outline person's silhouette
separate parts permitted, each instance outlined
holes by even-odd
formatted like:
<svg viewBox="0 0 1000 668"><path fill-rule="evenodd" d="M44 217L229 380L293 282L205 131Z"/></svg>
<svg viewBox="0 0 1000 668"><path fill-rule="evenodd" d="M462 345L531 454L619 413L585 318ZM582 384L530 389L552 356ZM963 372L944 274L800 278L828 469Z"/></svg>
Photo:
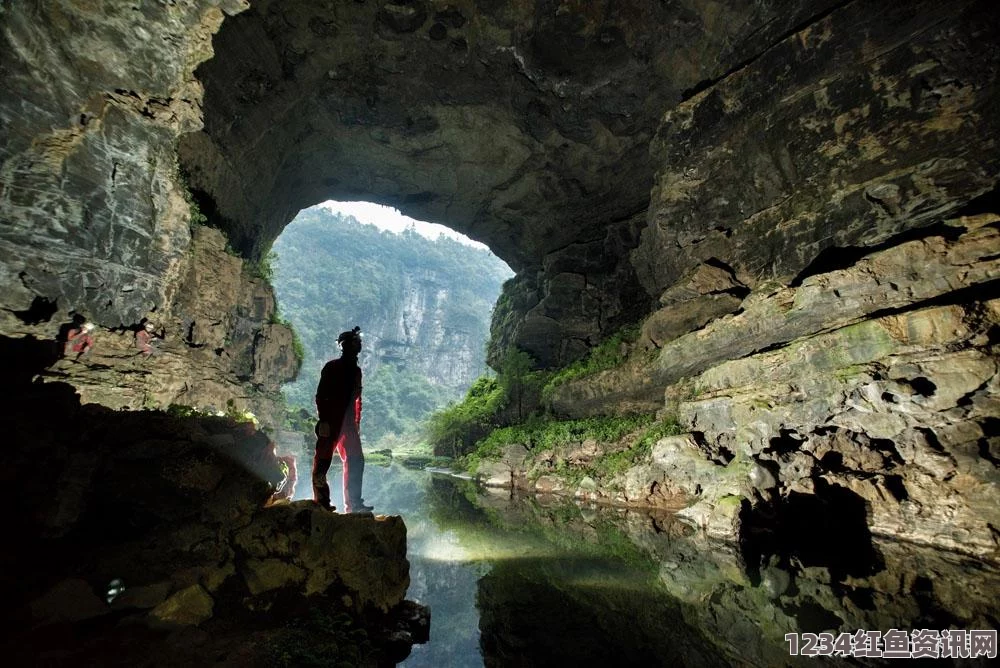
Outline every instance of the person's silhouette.
<svg viewBox="0 0 1000 668"><path fill-rule="evenodd" d="M315 504L330 510L336 509L331 503L327 476L335 448L343 461L343 488L345 512L365 512L374 509L364 504L361 496L364 466L360 437L362 373L358 365L358 358L362 345L360 328L356 326L353 330L341 333L337 339L343 353L341 357L326 364L323 368L315 397L319 420L316 427L317 440L313 465L312 479Z"/></svg>

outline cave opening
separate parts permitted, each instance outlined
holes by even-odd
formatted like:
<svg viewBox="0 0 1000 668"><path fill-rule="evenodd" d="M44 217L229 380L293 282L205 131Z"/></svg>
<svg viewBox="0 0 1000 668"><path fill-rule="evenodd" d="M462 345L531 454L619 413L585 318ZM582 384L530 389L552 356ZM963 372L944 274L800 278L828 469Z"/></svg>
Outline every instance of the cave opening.
<svg viewBox="0 0 1000 668"><path fill-rule="evenodd" d="M302 210L283 230L266 257L266 272L271 278L279 310L276 319L293 325L302 362L297 378L281 388L296 435L287 434L279 443L280 450L296 455L302 468L309 468L312 430L308 421L315 410L313 399L323 364L341 355L336 341L339 333L360 326L364 343L358 360L363 373L362 441L365 452L413 454L423 438L423 425L433 412L462 397L477 378L492 373L485 362L492 313L502 285L514 272L485 245L443 225L416 220L391 207L365 201L328 201ZM310 491L302 485L296 495L305 499Z"/></svg>

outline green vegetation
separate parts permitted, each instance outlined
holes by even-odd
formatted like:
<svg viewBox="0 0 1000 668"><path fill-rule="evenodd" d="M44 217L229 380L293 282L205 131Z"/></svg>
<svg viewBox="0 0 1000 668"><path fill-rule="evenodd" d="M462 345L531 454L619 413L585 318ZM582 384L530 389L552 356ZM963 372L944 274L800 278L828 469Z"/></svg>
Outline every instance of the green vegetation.
<svg viewBox="0 0 1000 668"><path fill-rule="evenodd" d="M594 464L583 471L585 475L606 477L619 475L649 458L654 444L660 439L669 435L677 435L683 431L675 420L668 420L650 425L640 436L633 446L625 450L608 453L596 460Z"/></svg>
<svg viewBox="0 0 1000 668"><path fill-rule="evenodd" d="M260 260L254 261L246 261L245 266L249 274L255 278L271 282L274 276L274 265L277 260L277 254L272 248Z"/></svg>
<svg viewBox="0 0 1000 668"><path fill-rule="evenodd" d="M499 426L499 412L504 406L504 392L495 378L484 376L476 380L468 391L464 400L453 404L432 414L428 421L426 429L427 438L434 448L435 453L457 457L468 451L480 439Z"/></svg>
<svg viewBox="0 0 1000 668"><path fill-rule="evenodd" d="M634 343L638 338L641 327L637 324L625 327L620 330L591 350L588 356L554 373L543 388L543 396L548 396L554 388L573 379L610 369L621 364L625 361L627 344Z"/></svg>
<svg viewBox="0 0 1000 668"><path fill-rule="evenodd" d="M576 420L559 421L536 418L519 425L496 429L476 444L475 449L462 459L467 470L476 471L482 462L497 460L508 445L521 444L534 453L544 452L558 447L591 439L604 444L620 443L631 434L636 434L635 441L626 447L609 452L595 459L590 465L573 467L559 458L551 472L576 485L585 475L595 478L609 478L622 473L648 458L655 443L664 436L680 434L683 430L675 420L671 419L656 422L648 415L598 417Z"/></svg>
<svg viewBox="0 0 1000 668"><path fill-rule="evenodd" d="M456 458L469 452L475 444L495 429L537 419L539 393L549 374L543 371L531 371L535 361L523 351L512 349L503 358L501 369L496 377L483 376L476 380L462 401L448 406L431 415L425 432L436 453Z"/></svg>
<svg viewBox="0 0 1000 668"><path fill-rule="evenodd" d="M453 340L484 341L489 337L489 320L493 301L510 270L487 250L473 248L443 236L431 241L411 229L397 234L359 223L354 217L337 215L322 207L303 210L274 243L273 249L253 271L263 274L273 271L272 282L284 315L294 326L303 361L297 381L282 388L290 410L315 411L313 398L323 364L340 355L336 342L337 334L357 324L367 336L361 362L365 371L362 434L366 449L392 447L420 440L424 423L431 412L459 399L467 387L435 384L412 362L417 356L447 363ZM442 294L437 311L423 316L438 318L449 337L445 342L395 340L399 313L425 307L410 301L417 295ZM484 353L477 344L471 364L478 372L486 370ZM421 455L431 457L430 445L424 446Z"/></svg>
<svg viewBox="0 0 1000 668"><path fill-rule="evenodd" d="M188 206L189 212L189 223L192 228L196 225L204 225L208 224L208 218L201 210L191 191L186 177L178 167L177 179L181 187L181 193Z"/></svg>
<svg viewBox="0 0 1000 668"><path fill-rule="evenodd" d="M536 419L517 425L495 430L485 439L478 444L477 451L481 456L492 452L499 453L500 449L509 444L518 443L525 445L529 450L540 452L550 450L558 446L590 439L606 443L615 442L627 435L648 424L652 420L649 415L633 416L594 417L585 419L560 421Z"/></svg>
<svg viewBox="0 0 1000 668"><path fill-rule="evenodd" d="M226 405L226 411L211 412L194 407L180 404L170 404L165 411L168 415L175 417L225 417L237 424L252 424L255 428L259 428L259 422L254 412L241 410L236 408L233 399L228 399Z"/></svg>

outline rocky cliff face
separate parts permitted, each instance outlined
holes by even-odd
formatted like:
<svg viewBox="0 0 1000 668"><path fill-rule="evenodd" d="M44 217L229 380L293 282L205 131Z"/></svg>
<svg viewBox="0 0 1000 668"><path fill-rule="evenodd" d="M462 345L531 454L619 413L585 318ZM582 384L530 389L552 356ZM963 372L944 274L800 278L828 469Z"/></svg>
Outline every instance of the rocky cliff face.
<svg viewBox="0 0 1000 668"><path fill-rule="evenodd" d="M375 362L374 367L387 362L405 361L407 367L425 376L434 383L449 388L457 388L468 384L484 371L482 347L480 343L486 337L478 338L476 334L486 334L484 330L473 332L458 331L450 327L447 312L454 298L439 276L423 273L419 275L404 275L401 310L387 315L383 321L375 323L371 329L373 344L369 353Z"/></svg>
<svg viewBox="0 0 1000 668"><path fill-rule="evenodd" d="M271 419L278 386L295 375L296 364L287 327L267 324L275 306L269 285L250 276L240 260L223 252L227 242L220 233L192 225L188 196L177 169L176 146L179 135L201 127L201 84L192 76L195 65L212 55L211 38L226 16L246 6L239 2L214 2L197 5L87 6L70 3L51 5L38 15L18 7L3 7L3 88L19 92L0 103L5 135L0 150L0 252L4 290L0 321L5 337L29 336L57 341L73 320L88 319L96 324L94 351L76 363L64 359L48 375L75 384L85 400L119 408L166 407L173 402L202 408L254 410ZM151 359L137 358L134 336L144 318L153 322L159 342Z"/></svg>
<svg viewBox="0 0 1000 668"><path fill-rule="evenodd" d="M421 611L403 600L409 583L405 527L400 517L344 516L315 508L312 502L267 506L281 475L273 444L262 432L221 417L179 419L156 412L115 411L103 406L83 405L71 386L59 383L23 383L4 378L5 401L0 414L17 443L3 472L3 484L19 496L5 517L8 529L18 536L3 556L5 590L10 596L4 614L4 654L18 666L41 662L134 666L149 662L178 665L268 665L275 651L299 651L282 637L284 624L310 611L367 622L377 654L396 657L409 651L408 632L398 619ZM63 632L77 624L86 633ZM312 641L327 642L320 630ZM31 348L22 348L21 357L30 357Z"/></svg>
<svg viewBox="0 0 1000 668"><path fill-rule="evenodd" d="M186 173L202 209L238 252L255 260L299 209L325 199L367 199L398 205L407 213L451 225L487 243L519 272L498 309L495 341L521 346L545 367L570 362L626 322L644 320L641 348L624 370L563 387L554 404L566 414L658 409L679 416L701 461L757 471L756 479L724 518L767 509L795 514L802 496L859 507L873 529L985 555L997 554L996 488L996 218L996 208L1000 18L987 0L900 3L773 0L732 9L713 2L491 2L415 0L324 5L308 2L206 2L191 4L75 3L3 4L0 172L1 333L55 340L57 327L76 313L95 320L108 337L153 316L184 352L156 376L193 378L211 366L211 394L223 399L236 385L281 374L282 345L227 352L227 341L282 340L249 282L215 301L189 269L198 253L177 168ZM131 377L115 371L93 381L109 404L135 405L134 392L119 398L108 385Z"/></svg>

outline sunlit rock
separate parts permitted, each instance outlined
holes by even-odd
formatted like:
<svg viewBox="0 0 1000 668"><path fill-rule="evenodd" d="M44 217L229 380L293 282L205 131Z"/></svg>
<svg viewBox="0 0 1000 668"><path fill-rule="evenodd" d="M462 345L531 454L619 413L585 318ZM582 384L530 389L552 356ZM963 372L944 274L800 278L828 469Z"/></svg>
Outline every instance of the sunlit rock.
<svg viewBox="0 0 1000 668"><path fill-rule="evenodd" d="M173 594L162 603L156 606L150 613L151 618L162 624L189 626L198 625L213 617L214 601L210 595L200 585L193 585Z"/></svg>

